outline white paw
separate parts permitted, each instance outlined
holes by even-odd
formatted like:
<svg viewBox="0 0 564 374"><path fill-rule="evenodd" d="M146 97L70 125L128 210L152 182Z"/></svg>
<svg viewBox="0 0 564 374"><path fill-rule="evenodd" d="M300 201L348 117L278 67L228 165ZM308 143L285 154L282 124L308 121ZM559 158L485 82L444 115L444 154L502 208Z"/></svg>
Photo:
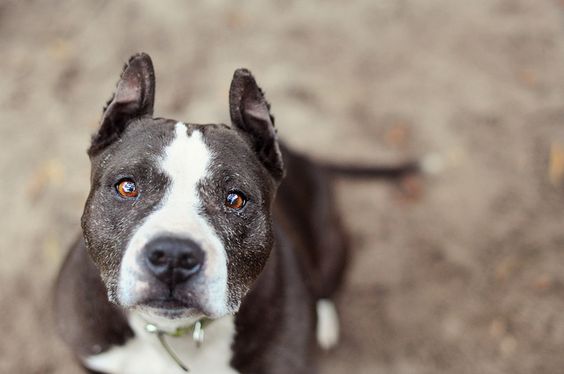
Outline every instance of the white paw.
<svg viewBox="0 0 564 374"><path fill-rule="evenodd" d="M447 161L444 156L438 153L431 153L425 156L424 156L420 163L421 170L424 174L433 175L437 175L442 173L447 167Z"/></svg>
<svg viewBox="0 0 564 374"><path fill-rule="evenodd" d="M334 303L330 300L326 299L322 299L317 302L317 331L316 329L317 340L320 347L326 350L335 347L339 339L339 324L338 315Z"/></svg>

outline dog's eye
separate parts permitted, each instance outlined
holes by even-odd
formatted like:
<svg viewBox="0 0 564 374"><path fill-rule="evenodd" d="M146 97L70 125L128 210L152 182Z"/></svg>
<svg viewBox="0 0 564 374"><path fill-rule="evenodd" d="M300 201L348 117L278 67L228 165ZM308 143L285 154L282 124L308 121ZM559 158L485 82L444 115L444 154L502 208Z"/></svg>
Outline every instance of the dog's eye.
<svg viewBox="0 0 564 374"><path fill-rule="evenodd" d="M225 204L227 207L238 210L243 208L246 204L247 200L245 196L242 192L234 190L229 192L226 197Z"/></svg>
<svg viewBox="0 0 564 374"><path fill-rule="evenodd" d="M138 196L138 192L137 187L134 181L130 179L124 179L117 183L115 187L120 196L124 197L125 198L134 198Z"/></svg>

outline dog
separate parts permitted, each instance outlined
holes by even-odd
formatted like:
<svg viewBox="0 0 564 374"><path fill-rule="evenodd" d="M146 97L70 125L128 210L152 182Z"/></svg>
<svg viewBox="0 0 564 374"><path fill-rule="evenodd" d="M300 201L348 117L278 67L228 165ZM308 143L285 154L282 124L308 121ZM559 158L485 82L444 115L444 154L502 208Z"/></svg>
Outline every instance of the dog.
<svg viewBox="0 0 564 374"><path fill-rule="evenodd" d="M125 66L112 98L105 106L99 128L88 151L91 162L91 187L81 220L82 234L70 249L60 271L55 290L56 328L86 371L94 373L272 373L314 373L316 347L331 348L338 342L338 318L333 300L343 281L349 251L347 236L337 212L332 184L333 174L396 178L414 172L412 163L390 168L352 168L322 165L292 151L278 141L270 106L250 71L243 69L235 70L229 93L230 124L196 124L154 117L155 74L150 56L142 53L133 56Z"/></svg>

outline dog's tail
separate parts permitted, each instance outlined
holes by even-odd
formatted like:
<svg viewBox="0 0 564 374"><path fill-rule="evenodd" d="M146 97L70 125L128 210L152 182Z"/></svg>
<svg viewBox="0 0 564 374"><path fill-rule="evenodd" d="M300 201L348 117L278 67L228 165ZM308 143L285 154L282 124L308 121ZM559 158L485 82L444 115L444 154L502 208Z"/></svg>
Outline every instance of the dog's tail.
<svg viewBox="0 0 564 374"><path fill-rule="evenodd" d="M395 165L374 165L366 166L326 163L322 164L323 169L332 175L346 178L363 179L388 179L392 180L418 174L421 172L422 168L419 162L413 161L407 162Z"/></svg>
<svg viewBox="0 0 564 374"><path fill-rule="evenodd" d="M418 161L411 160L393 165L356 165L332 163L331 162L321 163L322 168L332 175L339 177L358 179L371 179L394 180L399 180L406 177L425 174L430 175L437 174L442 171L444 164L441 156L435 154L431 154L424 157Z"/></svg>

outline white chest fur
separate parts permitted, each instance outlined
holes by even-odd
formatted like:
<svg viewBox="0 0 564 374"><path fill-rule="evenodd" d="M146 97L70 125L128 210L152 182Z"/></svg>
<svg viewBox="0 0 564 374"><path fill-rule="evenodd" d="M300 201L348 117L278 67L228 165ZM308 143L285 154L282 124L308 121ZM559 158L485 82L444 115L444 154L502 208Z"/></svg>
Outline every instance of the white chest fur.
<svg viewBox="0 0 564 374"><path fill-rule="evenodd" d="M125 345L114 347L103 353L86 358L84 362L87 367L94 370L112 374L152 374L156 373L169 374L180 374L184 372L173 360L161 345L156 335L145 331L145 323L139 316L133 315L128 319L135 333L135 337L129 340ZM233 317L229 316L215 321L207 326L205 330L205 342L198 348L189 334L182 337L166 337L168 343L179 357L189 368L191 373L198 374L233 374L238 372L229 365L232 355L231 346L235 332Z"/></svg>

